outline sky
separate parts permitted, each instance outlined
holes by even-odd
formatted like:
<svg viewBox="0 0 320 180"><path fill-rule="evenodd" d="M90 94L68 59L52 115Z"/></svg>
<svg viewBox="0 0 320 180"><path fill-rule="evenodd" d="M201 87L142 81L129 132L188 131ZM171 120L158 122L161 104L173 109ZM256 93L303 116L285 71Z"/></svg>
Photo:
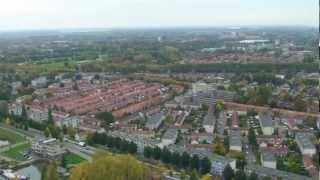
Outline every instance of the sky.
<svg viewBox="0 0 320 180"><path fill-rule="evenodd" d="M1 0L0 13L0 30L48 29L79 28L109 28L162 27L204 26L230 26L253 25L295 25L318 26L318 0Z"/></svg>

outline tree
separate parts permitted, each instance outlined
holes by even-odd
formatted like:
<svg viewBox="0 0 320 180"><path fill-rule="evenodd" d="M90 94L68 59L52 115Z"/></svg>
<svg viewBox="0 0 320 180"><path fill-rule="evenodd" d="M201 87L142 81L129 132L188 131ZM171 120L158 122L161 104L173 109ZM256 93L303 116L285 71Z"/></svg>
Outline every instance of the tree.
<svg viewBox="0 0 320 180"><path fill-rule="evenodd" d="M188 153L184 152L183 153L181 159L181 163L182 167L186 169L187 168L189 167L190 163L190 159L191 159Z"/></svg>
<svg viewBox="0 0 320 180"><path fill-rule="evenodd" d="M65 134L65 136L68 132L68 127L65 125L64 124L62 128L63 134Z"/></svg>
<svg viewBox="0 0 320 180"><path fill-rule="evenodd" d="M187 174L185 170L182 170L180 173L180 180L187 180L188 175Z"/></svg>
<svg viewBox="0 0 320 180"><path fill-rule="evenodd" d="M178 130L178 135L175 143L177 144L178 143L182 141L183 139L182 133L181 130Z"/></svg>
<svg viewBox="0 0 320 180"><path fill-rule="evenodd" d="M199 177L197 171L193 170L190 175L190 179L188 180L199 180Z"/></svg>
<svg viewBox="0 0 320 180"><path fill-rule="evenodd" d="M23 103L21 114L21 118L25 121L27 121L28 117L25 105Z"/></svg>
<svg viewBox="0 0 320 180"><path fill-rule="evenodd" d="M227 165L224 170L223 173L223 179L226 180L232 180L234 176L234 172L232 168L231 169L230 165Z"/></svg>
<svg viewBox="0 0 320 180"><path fill-rule="evenodd" d="M48 128L51 135L51 137L58 139L62 141L63 139L63 134L61 130L58 126L50 125L49 124Z"/></svg>
<svg viewBox="0 0 320 180"><path fill-rule="evenodd" d="M44 132L45 137L49 137L50 135L50 131L48 127L47 127Z"/></svg>
<svg viewBox="0 0 320 180"><path fill-rule="evenodd" d="M67 130L67 132L70 138L74 140L75 139L76 131L74 128L70 127L68 127Z"/></svg>
<svg viewBox="0 0 320 180"><path fill-rule="evenodd" d="M52 111L50 107L48 110L48 124L50 125L54 125L53 116L52 115Z"/></svg>
<svg viewBox="0 0 320 180"><path fill-rule="evenodd" d="M25 131L28 131L29 127L27 122L26 121L23 125L23 127Z"/></svg>
<svg viewBox="0 0 320 180"><path fill-rule="evenodd" d="M115 122L115 119L111 112L100 112L96 114L95 117L100 120L101 120L104 127L107 128L108 128L110 124Z"/></svg>
<svg viewBox="0 0 320 180"><path fill-rule="evenodd" d="M128 144L128 153L133 154L137 153L137 145L135 143L131 142Z"/></svg>
<svg viewBox="0 0 320 180"><path fill-rule="evenodd" d="M307 106L306 100L305 102L303 98L305 97L304 96L300 94L298 95L294 98L294 103L293 101L294 105L294 109L298 111L304 112L308 110L306 108Z"/></svg>
<svg viewBox="0 0 320 180"><path fill-rule="evenodd" d="M144 157L147 158L151 158L152 154L152 148L150 147L145 147L144 150Z"/></svg>
<svg viewBox="0 0 320 180"><path fill-rule="evenodd" d="M63 155L61 161L61 166L64 168L68 167L67 166L67 161L65 157L65 155Z"/></svg>
<svg viewBox="0 0 320 180"><path fill-rule="evenodd" d="M58 180L60 179L58 174L57 171L57 165L55 161L52 162L46 167L43 175L42 174L42 179L45 180Z"/></svg>
<svg viewBox="0 0 320 180"><path fill-rule="evenodd" d="M236 168L242 170L244 170L245 162L245 160L243 159L236 159Z"/></svg>
<svg viewBox="0 0 320 180"><path fill-rule="evenodd" d="M71 173L70 180L84 180L105 179L107 178L110 179L137 180L146 180L151 178L145 176L149 173L147 168L144 164L137 161L137 159L130 155L100 155L95 157L91 162L84 163L77 166L73 169Z"/></svg>
<svg viewBox="0 0 320 180"><path fill-rule="evenodd" d="M201 111L206 112L208 111L209 107L209 106L205 104L201 104Z"/></svg>
<svg viewBox="0 0 320 180"><path fill-rule="evenodd" d="M165 163L170 163L171 162L171 158L172 156L170 151L165 147L162 151L161 154L161 160Z"/></svg>
<svg viewBox="0 0 320 180"><path fill-rule="evenodd" d="M153 151L153 157L155 160L159 160L161 156L161 149L159 147L155 147Z"/></svg>
<svg viewBox="0 0 320 180"><path fill-rule="evenodd" d="M258 145L257 143L256 136L255 132L253 128L250 128L249 130L248 139L250 146L251 144L253 148L256 149Z"/></svg>
<svg viewBox="0 0 320 180"><path fill-rule="evenodd" d="M3 116L4 117L8 115L9 114L8 105L7 101L0 101L0 117Z"/></svg>
<svg viewBox="0 0 320 180"><path fill-rule="evenodd" d="M317 130L318 129L317 126L317 118L311 116L307 116L305 120L304 121L305 126L312 128Z"/></svg>
<svg viewBox="0 0 320 180"><path fill-rule="evenodd" d="M258 180L258 175L254 172L252 172L248 178L248 180Z"/></svg>
<svg viewBox="0 0 320 180"><path fill-rule="evenodd" d="M201 180L212 180L212 178L208 175L206 175L202 177Z"/></svg>
<svg viewBox="0 0 320 180"><path fill-rule="evenodd" d="M12 124L11 123L11 121L9 117L8 116L5 120L5 124L8 125Z"/></svg>
<svg viewBox="0 0 320 180"><path fill-rule="evenodd" d="M160 59L159 63L162 64L178 61L181 57L180 56L179 50L177 48L169 46L164 46L166 47L162 47L159 52L160 58Z"/></svg>
<svg viewBox="0 0 320 180"><path fill-rule="evenodd" d="M222 101L218 100L215 105L215 114L219 114L224 108L224 105Z"/></svg>
<svg viewBox="0 0 320 180"><path fill-rule="evenodd" d="M228 146L230 146L229 141L229 136L226 136L224 139L224 145L226 152L229 152L230 147Z"/></svg>
<svg viewBox="0 0 320 180"><path fill-rule="evenodd" d="M235 176L234 180L246 180L247 179L246 176L245 172L243 170L238 170L235 174Z"/></svg>
<svg viewBox="0 0 320 180"><path fill-rule="evenodd" d="M257 114L257 112L253 109L249 109L247 112L247 116L252 117L256 116Z"/></svg>
<svg viewBox="0 0 320 180"><path fill-rule="evenodd" d="M191 169L199 170L200 168L200 163L199 156L197 155L193 155L191 159L190 164Z"/></svg>
<svg viewBox="0 0 320 180"><path fill-rule="evenodd" d="M201 172L202 174L206 174L210 172L211 168L211 161L206 157L202 159L201 160Z"/></svg>
<svg viewBox="0 0 320 180"><path fill-rule="evenodd" d="M174 152L172 153L171 162L172 164L179 168L181 168L181 156L178 152Z"/></svg>
<svg viewBox="0 0 320 180"><path fill-rule="evenodd" d="M11 89L12 89L10 85L5 81L1 81L0 79L0 100L9 100L11 96Z"/></svg>
<svg viewBox="0 0 320 180"><path fill-rule="evenodd" d="M272 178L267 176L266 177L262 177L262 179L260 180L272 180Z"/></svg>
<svg viewBox="0 0 320 180"><path fill-rule="evenodd" d="M224 156L226 154L226 150L223 144L218 142L219 143L214 144L213 147L213 151L218 154Z"/></svg>

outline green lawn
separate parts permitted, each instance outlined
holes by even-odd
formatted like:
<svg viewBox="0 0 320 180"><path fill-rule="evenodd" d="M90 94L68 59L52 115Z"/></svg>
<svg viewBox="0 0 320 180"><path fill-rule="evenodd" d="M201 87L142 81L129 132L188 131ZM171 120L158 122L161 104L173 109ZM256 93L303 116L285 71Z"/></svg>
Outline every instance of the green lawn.
<svg viewBox="0 0 320 180"><path fill-rule="evenodd" d="M22 144L16 147L4 152L3 154L2 152L3 155L9 157L18 161L22 161L27 160L23 157L23 153L31 148L31 144L29 143L25 143L27 144Z"/></svg>
<svg viewBox="0 0 320 180"><path fill-rule="evenodd" d="M0 140L7 140L12 144L13 144L25 141L26 139L18 134L15 133L11 131L3 129L4 128L0 128Z"/></svg>
<svg viewBox="0 0 320 180"><path fill-rule="evenodd" d="M69 153L65 155L65 160L66 158L67 164L73 165L71 164L78 164L83 162L87 160L83 158L76 154L72 153Z"/></svg>

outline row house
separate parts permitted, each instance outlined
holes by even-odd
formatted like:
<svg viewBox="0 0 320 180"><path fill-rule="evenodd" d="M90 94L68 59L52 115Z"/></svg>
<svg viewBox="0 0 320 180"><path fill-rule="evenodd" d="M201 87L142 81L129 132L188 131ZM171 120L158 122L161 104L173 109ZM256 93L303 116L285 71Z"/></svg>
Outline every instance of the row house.
<svg viewBox="0 0 320 180"><path fill-rule="evenodd" d="M48 110L49 109L36 106L25 105L26 111L28 118L34 121L41 123L48 120ZM53 110L52 115L52 117L54 121L60 125L65 119L69 117L69 115L65 113L55 112ZM21 104L10 104L9 107L9 111L15 115L20 116L22 115L22 111L23 105Z"/></svg>
<svg viewBox="0 0 320 180"><path fill-rule="evenodd" d="M232 129L238 129L239 127L239 116L237 111L234 111L232 114L232 118L231 116L232 120Z"/></svg>
<svg viewBox="0 0 320 180"><path fill-rule="evenodd" d="M47 120L48 118L48 111L40 108L38 107L36 107L25 105L25 107L27 114L28 118L37 122L41 122ZM22 104L14 103L9 105L9 112L17 116L21 116L22 114L23 105Z"/></svg>
<svg viewBox="0 0 320 180"><path fill-rule="evenodd" d="M214 140L213 135L212 133L208 133L204 132L205 133L192 133L190 137L191 143L192 144L212 144Z"/></svg>
<svg viewBox="0 0 320 180"><path fill-rule="evenodd" d="M79 130L91 132L101 132L105 131L100 127L100 121L95 118L88 116L80 116Z"/></svg>
<svg viewBox="0 0 320 180"><path fill-rule="evenodd" d="M281 137L273 135L269 136L259 135L261 136L257 136L257 143L258 143L260 147L275 146L281 146L283 141L283 139Z"/></svg>
<svg viewBox="0 0 320 180"><path fill-rule="evenodd" d="M117 88L111 87L107 89L99 89L92 92L85 96L80 96L65 98L58 101L54 102L54 107L63 111L67 112L71 112L77 114L84 114L92 111L98 108L102 111L110 111L119 109L124 107L130 104L141 102L150 97L160 95L160 85L156 84L152 84L148 86L142 82L137 82L137 84L125 84Z"/></svg>
<svg viewBox="0 0 320 180"><path fill-rule="evenodd" d="M289 151L288 147L284 146L280 146L282 147L260 147L260 149L263 153L264 150L264 152L268 152L276 156L282 156L280 157L286 156L287 156L287 155Z"/></svg>
<svg viewBox="0 0 320 180"><path fill-rule="evenodd" d="M27 107L27 111L28 117L29 118L34 121L39 122L47 121L48 119L48 110L44 109L37 108L33 107Z"/></svg>
<svg viewBox="0 0 320 180"><path fill-rule="evenodd" d="M80 120L81 120L79 116L69 116L71 117L66 117L60 120L56 120L56 124L61 127L66 126L66 127L79 128L80 124Z"/></svg>
<svg viewBox="0 0 320 180"><path fill-rule="evenodd" d="M108 134L109 136L116 137L120 138L120 139L135 143L137 146L137 151L142 154L144 152L144 148L147 147L158 147L158 146L160 143L160 141L155 139L153 139L146 137L142 134L138 133L131 133L129 134L125 132L119 131L109 131Z"/></svg>
<svg viewBox="0 0 320 180"><path fill-rule="evenodd" d="M130 105L126 107L120 109L113 112L111 113L116 117L122 117L123 115L133 113L138 112L150 107L151 106L157 104L161 102L161 98L160 96L156 96L156 97L151 98L145 101L135 104Z"/></svg>

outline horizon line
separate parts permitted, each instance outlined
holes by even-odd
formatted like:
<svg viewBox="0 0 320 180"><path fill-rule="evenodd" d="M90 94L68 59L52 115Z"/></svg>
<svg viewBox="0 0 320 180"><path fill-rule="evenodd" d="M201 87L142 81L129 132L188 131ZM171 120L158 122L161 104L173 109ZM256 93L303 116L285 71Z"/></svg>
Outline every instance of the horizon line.
<svg viewBox="0 0 320 180"><path fill-rule="evenodd" d="M125 26L103 27L58 27L56 28L52 27L40 28L42 27L34 28L5 28L1 29L0 27L0 32L27 32L56 31L79 31L84 30L93 32L94 31L116 30L124 30L126 29L131 30L135 29L139 30L148 29L201 29L214 28L231 29L252 28L289 28L293 27L312 28L318 28L320 27L316 25L298 24L269 24L245 25L247 24L239 25L236 24L232 25L179 25L175 26L171 25L163 26L154 26L150 25L144 26Z"/></svg>

